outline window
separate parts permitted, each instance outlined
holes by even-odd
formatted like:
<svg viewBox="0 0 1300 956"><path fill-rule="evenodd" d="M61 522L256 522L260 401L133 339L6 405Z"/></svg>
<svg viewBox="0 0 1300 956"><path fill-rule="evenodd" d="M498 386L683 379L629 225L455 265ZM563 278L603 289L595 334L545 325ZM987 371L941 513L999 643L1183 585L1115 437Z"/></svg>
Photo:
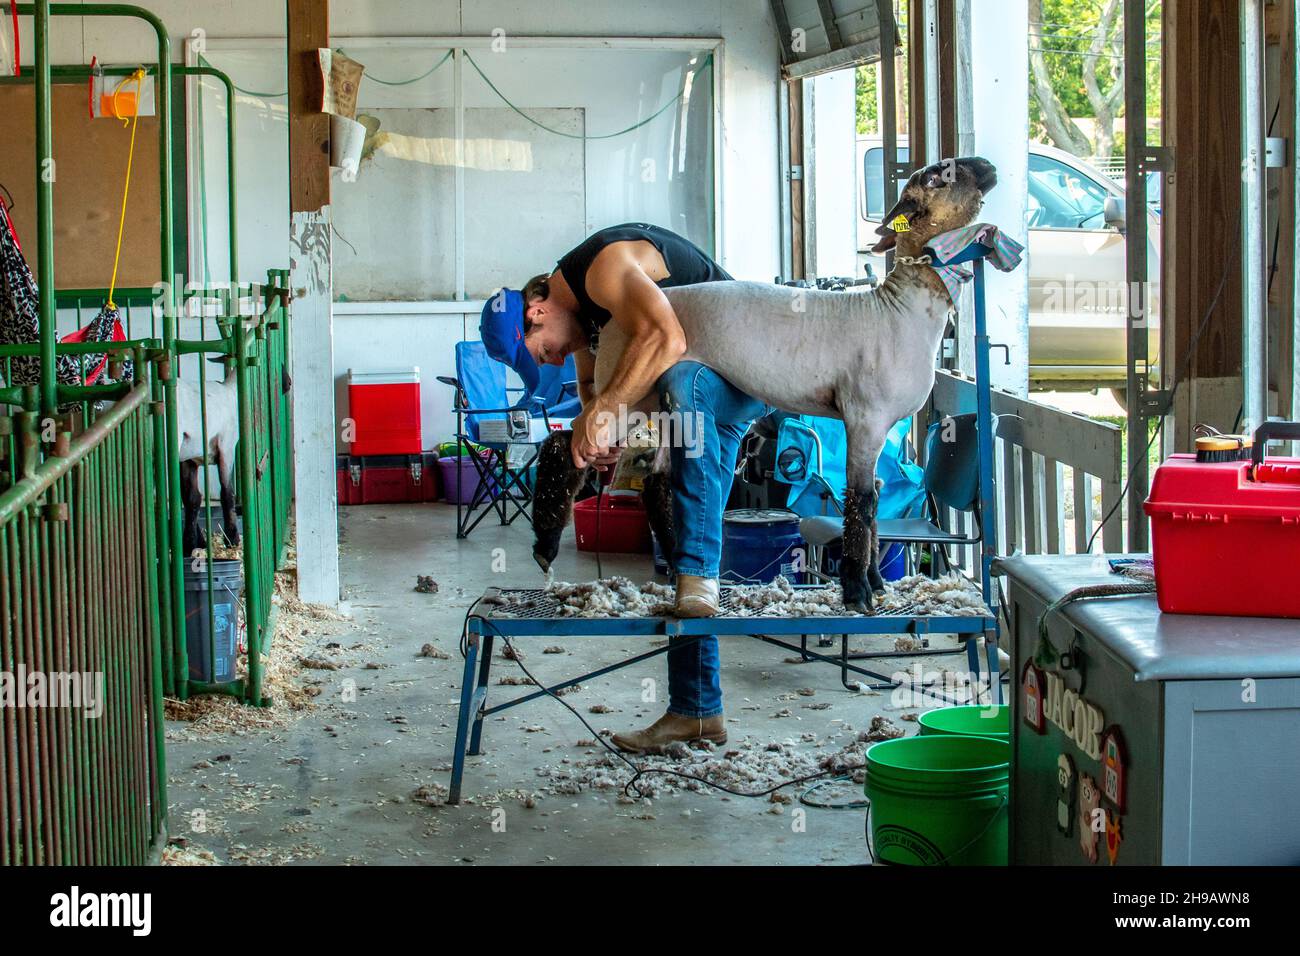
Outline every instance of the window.
<svg viewBox="0 0 1300 956"><path fill-rule="evenodd" d="M1097 229L1104 227L1104 207L1108 192L1099 184L1075 169L1053 158L1031 152L1028 161L1028 225L1033 228L1076 229Z"/></svg>
<svg viewBox="0 0 1300 956"><path fill-rule="evenodd" d="M865 218L871 221L879 221L887 211L884 199L884 186L883 147L873 147L865 151L863 158L863 179L866 197ZM908 146L898 146L896 150L899 163L909 163L910 154Z"/></svg>

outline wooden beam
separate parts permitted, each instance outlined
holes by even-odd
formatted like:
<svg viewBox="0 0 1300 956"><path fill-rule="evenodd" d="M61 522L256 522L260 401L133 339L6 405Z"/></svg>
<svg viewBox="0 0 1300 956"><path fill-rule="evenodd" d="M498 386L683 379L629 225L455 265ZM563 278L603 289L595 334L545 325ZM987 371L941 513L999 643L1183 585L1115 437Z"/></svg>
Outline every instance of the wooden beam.
<svg viewBox="0 0 1300 956"><path fill-rule="evenodd" d="M907 96L909 141L911 163L914 168L922 167L928 154L926 138L926 47L925 0L908 0L907 63L909 75L906 79L908 92Z"/></svg>
<svg viewBox="0 0 1300 956"><path fill-rule="evenodd" d="M1280 56L1278 98L1280 105L1278 116L1272 135L1285 138L1288 145L1287 165L1279 172L1278 222L1279 232L1278 270L1271 292L1270 302L1276 306L1280 320L1276 368L1279 412L1283 418L1290 417L1296 386L1297 369L1293 368L1294 344L1293 304L1297 288L1295 256L1286 254L1288 239L1296 235L1295 136L1296 69L1295 0L1280 0L1276 6L1266 8L1266 17L1281 21L1275 26L1279 33Z"/></svg>
<svg viewBox="0 0 1300 956"><path fill-rule="evenodd" d="M770 0L770 5L775 21L782 54L782 64L788 64L796 57L792 47L793 41L792 32L783 0Z"/></svg>
<svg viewBox="0 0 1300 956"><path fill-rule="evenodd" d="M944 157L956 157L961 155L958 142L957 106L958 100L957 77L957 31L956 0L938 0L939 91L940 117L939 127L940 155Z"/></svg>
<svg viewBox="0 0 1300 956"><path fill-rule="evenodd" d="M818 0L818 7L819 15L827 40L829 49L833 51L843 46L839 29L836 22L831 0Z"/></svg>
<svg viewBox="0 0 1300 956"><path fill-rule="evenodd" d="M791 225L791 279L801 279L806 277L806 252L804 210L804 177L803 80L793 80L784 84L789 106L789 139L790 171L789 190Z"/></svg>
<svg viewBox="0 0 1300 956"><path fill-rule="evenodd" d="M783 67L783 76L789 80L800 79L860 64L876 62L880 57L881 51L879 36L832 51L794 61Z"/></svg>
<svg viewBox="0 0 1300 956"><path fill-rule="evenodd" d="M1190 427L1201 421L1227 431L1233 427L1241 390L1229 383L1241 376L1242 344L1241 183L1238 14L1236 0L1201 0L1164 6L1165 66L1164 105L1165 141L1174 154L1175 170L1172 183L1167 178L1162 213L1163 246L1161 293L1165 326L1161 359L1166 383L1187 371L1176 398L1174 447L1181 450L1190 446ZM1188 353L1206 315L1210 314L1190 360Z"/></svg>
<svg viewBox="0 0 1300 956"><path fill-rule="evenodd" d="M332 322L332 223L330 202L329 117L320 111L322 86L317 50L329 47L328 0L287 0L287 35L290 168L290 268L292 340L291 360L294 458L294 496L299 596L306 602L335 606L340 599L335 458L336 418L334 404Z"/></svg>
<svg viewBox="0 0 1300 956"><path fill-rule="evenodd" d="M286 0L287 22L290 189L290 212L317 211L330 202L329 153L330 145L329 116L320 111L322 87L317 50L329 47L328 0Z"/></svg>

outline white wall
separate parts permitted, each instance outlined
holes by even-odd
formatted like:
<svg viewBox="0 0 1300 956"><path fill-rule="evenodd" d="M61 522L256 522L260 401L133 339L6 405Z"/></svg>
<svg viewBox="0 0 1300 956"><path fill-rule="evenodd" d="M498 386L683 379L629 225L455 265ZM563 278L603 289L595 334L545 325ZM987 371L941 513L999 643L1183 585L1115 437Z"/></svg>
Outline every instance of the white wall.
<svg viewBox="0 0 1300 956"><path fill-rule="evenodd" d="M1028 50L1023 30L1009 29L1007 25L1028 23L1027 0L971 0L971 75L973 152L991 161L998 169L998 186L988 194L980 219L996 225L1023 244L1027 244L1026 210L1027 192L1028 90ZM988 331L992 342L1009 344L1011 365L1002 364L1000 351L992 353L991 374L993 385L1028 394L1028 262L1009 274L985 268Z"/></svg>
<svg viewBox="0 0 1300 956"><path fill-rule="evenodd" d="M768 280L779 271L777 124L778 45L768 3L763 0L549 0L331 0L331 34L337 36L488 36L496 27L518 36L654 37L659 36L719 38L723 40L719 163L722 171L721 220L718 224L722 264L737 277ZM425 444L451 434L449 391L434 380L453 371L452 345L462 334L477 338L477 315L452 315L349 307L335 319L335 388L339 395L348 367L372 367L383 357L383 365L417 365L422 368ZM185 37L282 39L285 26L284 4L262 0L145 0L144 5L161 17L171 34L173 58L180 61ZM154 59L156 47L152 31L141 22L94 18L57 22L51 40L56 63L89 62L92 55L107 63ZM240 215L242 221L267 204L244 202ZM212 253L214 276L225 269L219 245ZM241 271L257 274L265 265L243 261ZM215 219L224 213L214 211L224 197L211 197ZM24 51L30 50L30 36L23 35Z"/></svg>

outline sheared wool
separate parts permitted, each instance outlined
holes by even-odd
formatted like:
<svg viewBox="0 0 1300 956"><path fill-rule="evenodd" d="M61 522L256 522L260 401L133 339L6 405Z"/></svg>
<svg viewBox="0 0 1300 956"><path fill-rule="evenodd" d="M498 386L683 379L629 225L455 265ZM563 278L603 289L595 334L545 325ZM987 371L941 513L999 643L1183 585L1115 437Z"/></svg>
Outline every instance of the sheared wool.
<svg viewBox="0 0 1300 956"><path fill-rule="evenodd" d="M823 748L803 746L793 740L763 742L748 736L736 745L717 748L701 740L695 748L683 743L672 744L662 756L632 756L632 763L654 770L671 770L703 779L698 780L666 773L647 773L635 783L642 796L653 798L683 791L716 792L704 782L752 794L789 781L825 772L833 776L848 776L860 785L864 778L867 748L874 743L903 736L905 732L884 715L875 715L866 730L857 731L850 742L828 753ZM588 791L620 791L633 774L627 764L611 753L603 752L588 758L537 769L546 791L567 796Z"/></svg>
<svg viewBox="0 0 1300 956"><path fill-rule="evenodd" d="M617 576L584 583L552 582L539 591L507 590L484 600L495 607L491 615L500 618L518 617L520 612L545 607L553 600L560 606L549 610L554 617L602 618L671 616L674 603L674 587L654 582L637 584L625 577ZM724 591L726 617L780 617L847 616L839 584L816 588L796 588L782 575L769 584L727 586ZM937 579L915 574L886 584L884 592L877 597L876 613L933 616L979 616L988 612L980 592L962 575L954 573Z"/></svg>

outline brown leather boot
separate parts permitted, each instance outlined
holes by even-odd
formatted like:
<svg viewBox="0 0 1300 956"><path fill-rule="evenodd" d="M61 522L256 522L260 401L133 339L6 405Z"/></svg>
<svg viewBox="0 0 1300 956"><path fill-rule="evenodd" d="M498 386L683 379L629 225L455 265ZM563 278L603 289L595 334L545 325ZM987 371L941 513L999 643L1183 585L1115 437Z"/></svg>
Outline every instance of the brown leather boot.
<svg viewBox="0 0 1300 956"><path fill-rule="evenodd" d="M715 616L719 611L719 584L716 578L706 578L690 575L678 574L676 582L676 600L674 614L680 618L703 618Z"/></svg>
<svg viewBox="0 0 1300 956"><path fill-rule="evenodd" d="M716 744L724 744L727 739L724 715L702 718L693 718L670 713L666 713L647 729L621 734L616 734L611 738L613 743L625 752L647 754L661 754L667 745L676 742L688 742L704 739Z"/></svg>

